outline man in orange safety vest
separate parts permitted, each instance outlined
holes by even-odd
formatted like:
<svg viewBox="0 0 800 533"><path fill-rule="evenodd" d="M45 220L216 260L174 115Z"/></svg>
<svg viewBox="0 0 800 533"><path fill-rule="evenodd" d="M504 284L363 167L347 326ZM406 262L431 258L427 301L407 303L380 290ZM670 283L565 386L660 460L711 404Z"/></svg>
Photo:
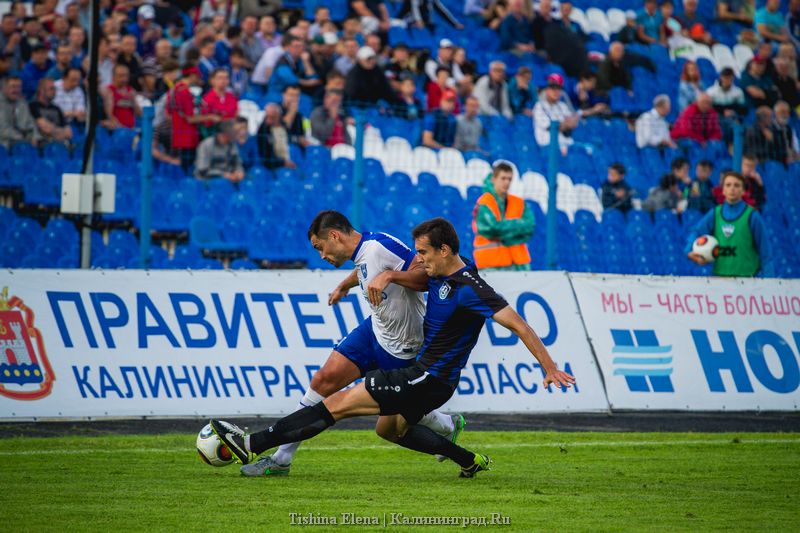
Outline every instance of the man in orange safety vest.
<svg viewBox="0 0 800 533"><path fill-rule="evenodd" d="M492 174L487 177L484 183L484 194L478 199L473 212L474 252L474 260L477 267L483 270L530 270L530 254L526 243L533 236L535 221L534 216L522 198L508 193L513 175L513 168L506 162L499 162L494 165Z"/></svg>

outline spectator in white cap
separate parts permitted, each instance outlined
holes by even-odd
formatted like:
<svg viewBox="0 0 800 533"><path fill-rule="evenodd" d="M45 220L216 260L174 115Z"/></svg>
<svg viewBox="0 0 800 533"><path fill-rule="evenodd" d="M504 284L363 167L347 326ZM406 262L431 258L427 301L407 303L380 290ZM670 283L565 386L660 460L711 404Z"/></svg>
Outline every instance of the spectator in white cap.
<svg viewBox="0 0 800 533"><path fill-rule="evenodd" d="M547 146L550 142L550 124L554 120L559 122L559 144L562 154L566 155L567 149L574 141L571 136L572 132L577 126L579 122L579 115L566 102L562 100L563 78L560 74L554 73L547 76L547 84L540 99L534 107L534 120L535 139L540 146Z"/></svg>
<svg viewBox="0 0 800 533"><path fill-rule="evenodd" d="M162 29L155 21L155 10L153 6L149 4L142 4L137 11L137 19L136 23L130 24L127 29L127 33L133 35L137 38L137 53L143 58L152 57L155 53L155 47L156 43L162 36Z"/></svg>
<svg viewBox="0 0 800 533"><path fill-rule="evenodd" d="M358 51L356 57L357 63L346 76L345 94L350 103L357 106L375 104L381 100L391 104L398 101L396 94L391 88L383 70L377 64L375 51L370 46L363 46Z"/></svg>
<svg viewBox="0 0 800 533"><path fill-rule="evenodd" d="M611 41L617 41L626 44L637 42L637 16L636 12L632 10L629 10L625 12L626 18L626 24L619 31L619 32L611 36Z"/></svg>
<svg viewBox="0 0 800 533"><path fill-rule="evenodd" d="M436 58L430 58L426 61L424 69L426 74L431 82L436 82L437 77L436 73L439 67L444 67L449 71L450 75L448 81L448 86L453 87L464 77L462 70L457 63L453 60L455 49L455 44L450 40L445 38L440 40Z"/></svg>

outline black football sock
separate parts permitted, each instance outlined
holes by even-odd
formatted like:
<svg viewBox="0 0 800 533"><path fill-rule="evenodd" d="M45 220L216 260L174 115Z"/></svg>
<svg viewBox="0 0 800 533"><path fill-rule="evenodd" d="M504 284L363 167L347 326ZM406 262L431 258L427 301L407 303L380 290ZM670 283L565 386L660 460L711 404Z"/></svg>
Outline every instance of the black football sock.
<svg viewBox="0 0 800 533"><path fill-rule="evenodd" d="M449 458L464 468L471 466L474 462L475 454L453 443L449 440L426 427L418 425L414 425L409 427L404 436L397 441L397 444L410 449L424 453L431 454L438 454Z"/></svg>
<svg viewBox="0 0 800 533"><path fill-rule="evenodd" d="M259 454L271 448L284 444L305 440L313 437L335 424L335 420L324 404L320 402L319 404L301 409L281 419L273 425L262 431L251 434L249 443L250 451Z"/></svg>

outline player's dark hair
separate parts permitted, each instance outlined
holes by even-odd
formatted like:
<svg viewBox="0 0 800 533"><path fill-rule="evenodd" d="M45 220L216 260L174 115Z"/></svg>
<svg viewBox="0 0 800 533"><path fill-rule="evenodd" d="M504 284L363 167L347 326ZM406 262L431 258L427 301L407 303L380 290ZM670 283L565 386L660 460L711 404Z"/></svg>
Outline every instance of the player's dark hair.
<svg viewBox="0 0 800 533"><path fill-rule="evenodd" d="M307 236L309 240L314 236L320 237L321 234L333 229L348 234L355 230L346 216L339 212L334 210L326 210L318 213L312 221L309 227Z"/></svg>
<svg viewBox="0 0 800 533"><path fill-rule="evenodd" d="M710 160L704 159L699 162L698 165L705 168L712 169L714 168L714 164Z"/></svg>
<svg viewBox="0 0 800 533"><path fill-rule="evenodd" d="M746 159L750 161L757 162L758 162L758 157L755 155L751 153L746 153L742 155L742 159Z"/></svg>
<svg viewBox="0 0 800 533"><path fill-rule="evenodd" d="M494 165L492 171L492 176L496 176L502 172L507 172L513 174L513 169L510 164L505 162L501 162Z"/></svg>
<svg viewBox="0 0 800 533"><path fill-rule="evenodd" d="M456 231L452 224L447 220L441 217L437 217L423 222L416 226L412 232L412 237L416 240L426 235L432 247L439 250L443 245L447 245L455 256L459 251L459 239Z"/></svg>

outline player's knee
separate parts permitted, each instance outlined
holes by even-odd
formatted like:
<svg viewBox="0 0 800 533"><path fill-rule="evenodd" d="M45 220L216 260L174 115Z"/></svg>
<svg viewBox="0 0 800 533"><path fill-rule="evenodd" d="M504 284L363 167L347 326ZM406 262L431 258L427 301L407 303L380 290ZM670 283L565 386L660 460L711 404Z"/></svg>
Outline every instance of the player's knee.
<svg viewBox="0 0 800 533"><path fill-rule="evenodd" d="M401 438L398 434L394 425L389 425L383 426L380 425L376 426L376 434L385 440L391 442L396 442Z"/></svg>
<svg viewBox="0 0 800 533"><path fill-rule="evenodd" d="M340 387L338 387L334 376L330 373L323 370L315 372L310 384L310 388L322 396L326 397L331 395L338 391Z"/></svg>

